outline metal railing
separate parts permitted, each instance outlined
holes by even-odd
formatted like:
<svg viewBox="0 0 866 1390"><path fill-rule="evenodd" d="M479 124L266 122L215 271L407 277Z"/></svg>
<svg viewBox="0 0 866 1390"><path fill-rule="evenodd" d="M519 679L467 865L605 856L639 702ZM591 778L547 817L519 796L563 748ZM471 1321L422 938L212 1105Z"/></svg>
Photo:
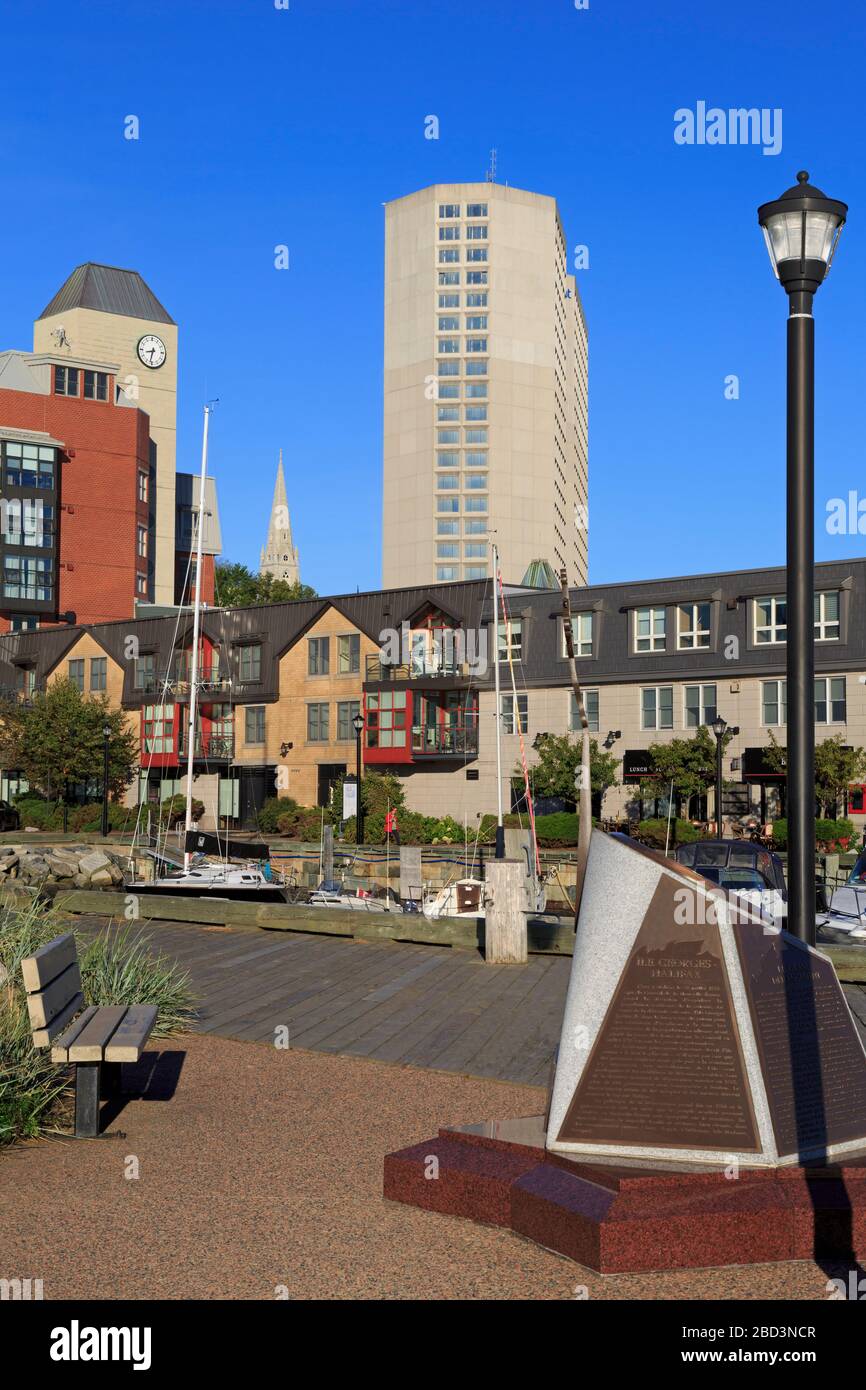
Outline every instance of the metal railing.
<svg viewBox="0 0 866 1390"><path fill-rule="evenodd" d="M478 751L478 727L454 728L440 726L412 725L412 753L417 756L455 756L476 755Z"/></svg>
<svg viewBox="0 0 866 1390"><path fill-rule="evenodd" d="M234 735L200 734L196 735L194 746L194 757L214 761L230 761L234 755ZM185 729L180 737L178 753L181 758L188 756L188 736Z"/></svg>
<svg viewBox="0 0 866 1390"><path fill-rule="evenodd" d="M443 654L429 654L406 663L390 664L382 661L378 656L370 655L366 656L365 677L366 681L392 681L433 679L447 677L457 677L464 674L464 664Z"/></svg>

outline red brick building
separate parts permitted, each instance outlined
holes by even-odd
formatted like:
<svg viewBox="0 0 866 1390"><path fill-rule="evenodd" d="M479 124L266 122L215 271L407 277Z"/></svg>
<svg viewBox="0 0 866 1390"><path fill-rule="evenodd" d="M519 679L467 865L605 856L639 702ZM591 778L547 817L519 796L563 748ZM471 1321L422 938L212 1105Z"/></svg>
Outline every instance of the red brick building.
<svg viewBox="0 0 866 1390"><path fill-rule="evenodd" d="M0 535L3 568L0 583L0 629L61 621L102 622L134 616L136 601L147 601L152 591L152 540L150 438L149 417L116 391L115 370L107 363L54 361L44 355L8 352L0 354L0 461L4 507Z"/></svg>

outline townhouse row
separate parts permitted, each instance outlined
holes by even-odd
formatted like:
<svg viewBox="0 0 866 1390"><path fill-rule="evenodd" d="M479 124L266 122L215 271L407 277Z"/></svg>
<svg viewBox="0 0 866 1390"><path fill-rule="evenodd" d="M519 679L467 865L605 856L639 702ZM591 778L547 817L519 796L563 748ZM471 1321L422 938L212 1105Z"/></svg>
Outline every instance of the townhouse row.
<svg viewBox="0 0 866 1390"><path fill-rule="evenodd" d="M194 794L206 805L204 821L254 827L259 807L271 795L291 796L300 805L326 805L338 777L356 767L356 720L359 724L363 768L389 772L404 780L408 806L428 814L466 817L469 826L496 807L496 700L494 690L494 623L500 658L500 715L506 808L521 792L520 758L533 765L538 734L571 732L577 725L558 591L505 585L506 618L494 613L490 579L337 596L248 609L204 611L199 659L199 714L194 741ZM616 757L618 782L595 810L616 817L635 807L651 744L689 736L720 714L739 731L725 751L726 812L754 810L763 820L784 812L785 784L765 760L771 733L783 744L786 736L784 569L776 568L571 589L577 663L593 734ZM154 803L185 788L191 670L192 617L183 612L166 617L5 634L0 640L0 684L25 700L57 678L72 679L86 695L104 693L124 710L140 747L140 768L128 800ZM816 740L840 734L847 745L866 744L866 560L818 564L815 590ZM698 819L713 814L712 793L675 809ZM853 785L845 807L855 819L864 815L864 787ZM2 794L10 797L23 786L18 769L2 773ZM645 814L667 810L663 787L639 808Z"/></svg>

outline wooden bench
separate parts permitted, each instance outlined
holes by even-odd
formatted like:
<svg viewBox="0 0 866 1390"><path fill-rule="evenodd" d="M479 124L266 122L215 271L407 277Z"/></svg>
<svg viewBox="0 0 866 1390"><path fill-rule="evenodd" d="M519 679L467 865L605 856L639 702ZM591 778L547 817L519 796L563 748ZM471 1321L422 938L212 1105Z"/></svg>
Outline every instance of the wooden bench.
<svg viewBox="0 0 866 1390"><path fill-rule="evenodd" d="M21 962L34 1047L43 1048L50 1045L52 1062L75 1065L75 1137L96 1137L99 1131L99 1098L119 1094L122 1088L121 1063L137 1062L157 1020L157 1006L87 1006L83 995L74 935L66 932Z"/></svg>

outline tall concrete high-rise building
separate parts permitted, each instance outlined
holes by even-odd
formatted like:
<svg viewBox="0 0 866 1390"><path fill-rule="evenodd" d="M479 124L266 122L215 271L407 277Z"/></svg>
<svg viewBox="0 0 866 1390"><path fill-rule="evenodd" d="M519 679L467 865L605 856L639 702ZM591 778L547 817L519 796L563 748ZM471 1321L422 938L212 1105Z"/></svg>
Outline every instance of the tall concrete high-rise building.
<svg viewBox="0 0 866 1390"><path fill-rule="evenodd" d="M386 203L385 290L383 579L385 587L478 578L489 573L488 541L495 532L505 579L519 582L532 561L541 559L567 569L570 583L583 586L588 580L588 356L586 324L574 276L568 273L567 244L555 198L491 182L435 185Z"/></svg>

